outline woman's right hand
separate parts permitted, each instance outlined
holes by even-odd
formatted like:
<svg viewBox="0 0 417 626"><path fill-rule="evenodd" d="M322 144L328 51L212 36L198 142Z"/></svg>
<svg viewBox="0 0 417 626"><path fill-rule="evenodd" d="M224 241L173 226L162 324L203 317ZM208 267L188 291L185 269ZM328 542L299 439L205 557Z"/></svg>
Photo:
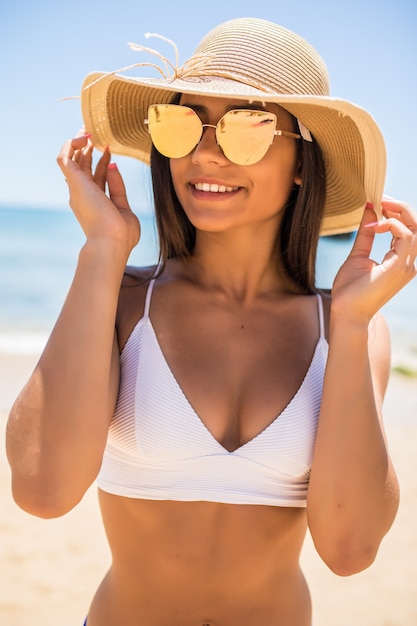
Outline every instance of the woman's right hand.
<svg viewBox="0 0 417 626"><path fill-rule="evenodd" d="M138 242L140 237L140 224L136 215L131 211L127 198L124 182L116 164L110 162L111 154L106 149L100 158L94 171L92 167L92 159L93 147L88 135L81 131L78 135L64 144L57 158L57 162L68 184L70 197L70 205L84 232L88 241L92 240L117 243L122 245L127 259L131 251ZM106 183L109 195L106 194Z"/></svg>
<svg viewBox="0 0 417 626"><path fill-rule="evenodd" d="M140 232L139 221L129 207L122 178L116 167L109 167L110 155L106 150L92 172L92 146L89 136L81 134L65 143L57 160L69 186L70 204L88 239L79 254L74 277L68 290L62 309L44 350L32 374L11 409L7 435L8 458L12 469L14 498L24 510L42 517L55 517L63 514L75 506L96 477L101 465L109 427L116 403L119 384L119 352L115 328L120 285L130 251L138 241ZM104 192L107 184L109 196Z"/></svg>

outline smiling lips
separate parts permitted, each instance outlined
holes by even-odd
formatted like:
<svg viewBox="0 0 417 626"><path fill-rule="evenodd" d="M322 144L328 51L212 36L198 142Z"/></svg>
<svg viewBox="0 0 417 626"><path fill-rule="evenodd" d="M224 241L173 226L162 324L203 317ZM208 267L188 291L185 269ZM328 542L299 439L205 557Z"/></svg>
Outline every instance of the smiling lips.
<svg viewBox="0 0 417 626"><path fill-rule="evenodd" d="M215 193L223 193L237 191L239 187L231 187L223 185L206 183L194 183L194 188L198 191L210 192Z"/></svg>

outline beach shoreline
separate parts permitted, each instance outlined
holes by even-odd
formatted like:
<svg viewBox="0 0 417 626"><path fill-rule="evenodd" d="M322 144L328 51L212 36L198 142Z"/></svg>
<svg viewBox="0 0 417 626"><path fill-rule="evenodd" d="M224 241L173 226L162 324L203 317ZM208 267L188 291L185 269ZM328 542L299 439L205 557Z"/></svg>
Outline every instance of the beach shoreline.
<svg viewBox="0 0 417 626"><path fill-rule="evenodd" d="M101 523L95 486L91 487L79 505L64 517L52 520L37 519L20 510L12 500L10 489L10 471L4 450L4 437L7 415L14 399L35 365L38 355L0 354L0 421L1 427L0 486L1 493L0 542L2 581L0 588L0 622L12 626L81 626L93 594L110 563L110 555ZM417 438L417 377L401 375L393 371L384 406L386 430L391 453L401 486L401 502L397 519L382 544L375 563L363 573L347 578L340 578L331 573L318 557L308 534L302 553L301 564L312 594L315 626L412 626L417 623L417 564L415 558L417 551L417 458L414 451Z"/></svg>

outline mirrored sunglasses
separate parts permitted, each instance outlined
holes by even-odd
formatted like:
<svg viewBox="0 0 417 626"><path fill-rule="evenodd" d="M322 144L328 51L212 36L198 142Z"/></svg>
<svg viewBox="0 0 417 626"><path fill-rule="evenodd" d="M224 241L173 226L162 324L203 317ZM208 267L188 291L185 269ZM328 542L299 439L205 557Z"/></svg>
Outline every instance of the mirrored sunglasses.
<svg viewBox="0 0 417 626"><path fill-rule="evenodd" d="M227 112L216 125L203 124L196 112L192 109L186 106L171 104L154 104L148 108L148 118L144 120L147 125L154 146L163 155L169 158L181 158L187 155L195 148L202 138L204 128L214 128L217 143L228 160L239 165L251 165L257 163L264 157L276 136L283 136L301 140L301 135L294 133L277 129L277 117L274 113L262 110L242 109L235 109Z"/></svg>

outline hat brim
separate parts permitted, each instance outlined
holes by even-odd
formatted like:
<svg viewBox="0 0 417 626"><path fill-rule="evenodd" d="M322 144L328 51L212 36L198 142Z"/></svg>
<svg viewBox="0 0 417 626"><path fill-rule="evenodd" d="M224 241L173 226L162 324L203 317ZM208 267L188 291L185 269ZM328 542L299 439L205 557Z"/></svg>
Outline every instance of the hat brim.
<svg viewBox="0 0 417 626"><path fill-rule="evenodd" d="M81 93L82 113L86 131L91 133L94 145L103 151L107 145L112 153L132 157L149 164L151 141L145 122L150 104L170 102L175 93L184 93L205 95L280 105L300 120L310 131L319 145L323 154L326 171L326 191L325 212L321 231L322 235L341 234L355 230L360 222L366 202L371 202L379 213L384 186L386 167L386 152L382 133L371 115L361 107L344 100L326 96L294 95L268 93L233 80L212 76L189 79L170 79L136 78L104 73L92 73L85 78Z"/></svg>

